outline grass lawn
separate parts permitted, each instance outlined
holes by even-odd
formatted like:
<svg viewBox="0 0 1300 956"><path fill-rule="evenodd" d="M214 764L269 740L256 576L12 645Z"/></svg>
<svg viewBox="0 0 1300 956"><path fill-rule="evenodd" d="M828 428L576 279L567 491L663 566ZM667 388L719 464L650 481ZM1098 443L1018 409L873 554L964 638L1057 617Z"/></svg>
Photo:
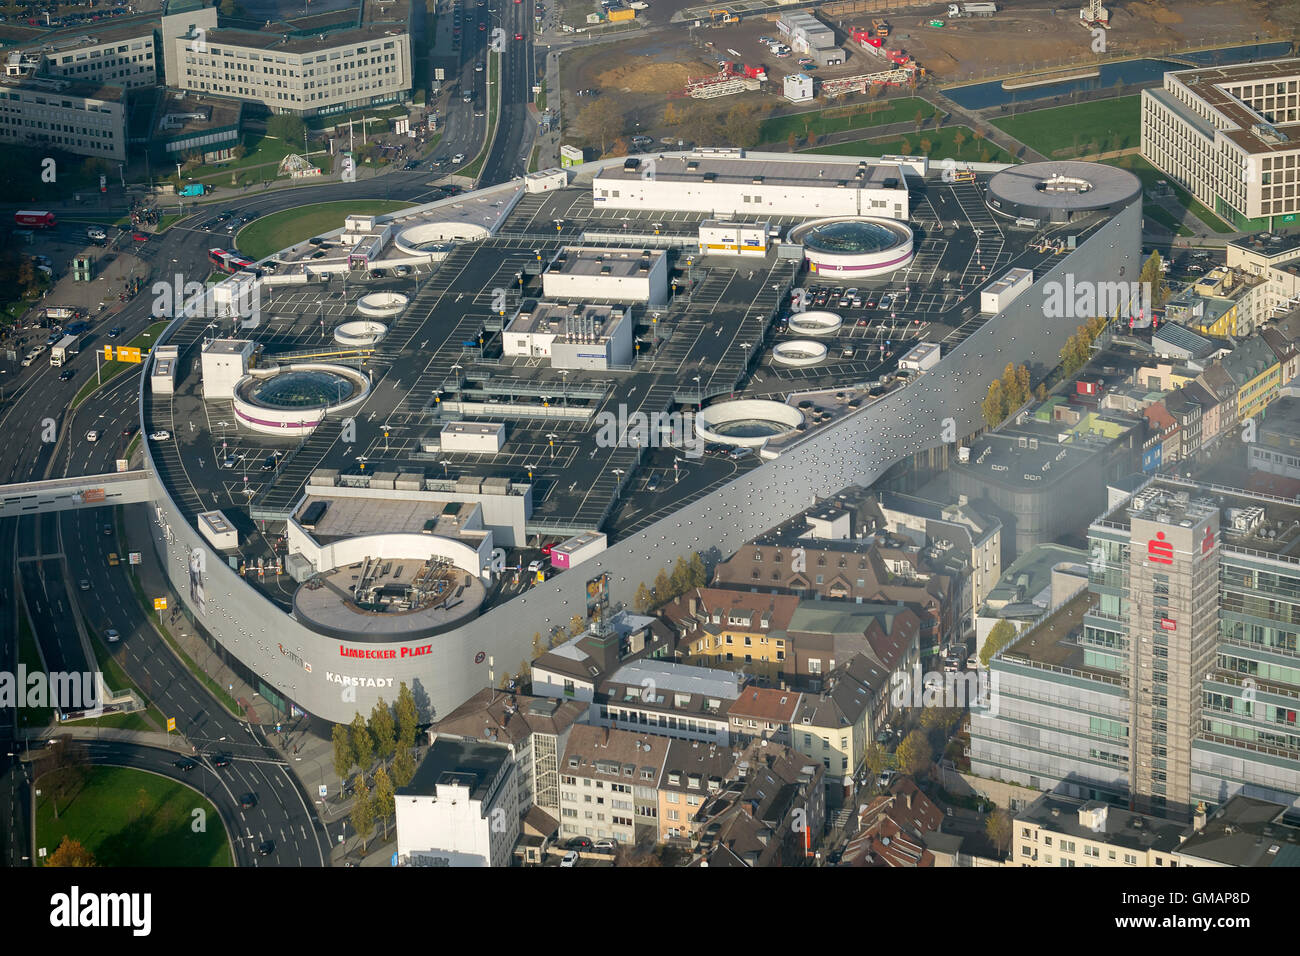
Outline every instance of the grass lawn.
<svg viewBox="0 0 1300 956"><path fill-rule="evenodd" d="M99 378L92 377L83 385L69 407L74 410L95 391L120 373L129 369L139 369L143 363L145 353L152 348L157 337L168 324L170 320L165 320L152 324L137 337L124 345L141 348L142 358L142 364L113 361L102 362Z"/></svg>
<svg viewBox="0 0 1300 956"><path fill-rule="evenodd" d="M347 214L380 214L409 207L411 203L404 201L366 200L349 200L310 205L283 211L260 218L240 230L237 235L237 248L248 258L259 260L286 247L326 232L341 228Z"/></svg>
<svg viewBox="0 0 1300 956"><path fill-rule="evenodd" d="M226 833L214 806L198 792L182 784L151 773L119 767L88 766L82 787L69 801L65 796L56 820L49 786L36 801L36 846L53 853L66 834L80 841L94 856L100 867L224 867L233 865ZM196 834L192 827L196 807L206 812L205 831Z"/></svg>
<svg viewBox="0 0 1300 956"><path fill-rule="evenodd" d="M489 72L488 87L488 103L487 130L484 147L475 160L455 172L459 175L477 178L492 146L497 119L496 112L498 71L500 55L495 53L489 53L488 68Z"/></svg>
<svg viewBox="0 0 1300 956"><path fill-rule="evenodd" d="M970 128L961 126L944 127L940 131L929 130L899 138L864 140L816 148L800 152L851 156L862 155L904 154L903 143L909 144L911 155L919 155L925 152L921 144L921 140L928 140L931 144L927 154L932 161L950 158L959 161L1001 163L1013 163L1015 158L987 140L979 144L974 142ZM954 138L959 131L964 135L965 139L959 150Z"/></svg>
<svg viewBox="0 0 1300 956"><path fill-rule="evenodd" d="M932 124L935 106L921 97L905 97L896 99L870 101L765 119L759 126L759 143L787 143L791 132L801 139L808 135L815 136L900 122L913 122L917 111L921 111L928 124Z"/></svg>
<svg viewBox="0 0 1300 956"><path fill-rule="evenodd" d="M1194 232L1181 224L1171 213L1163 207L1152 203L1143 203L1143 217L1154 220L1179 236L1193 236Z"/></svg>
<svg viewBox="0 0 1300 956"><path fill-rule="evenodd" d="M200 166L190 170L182 168L186 180L203 181L212 177L227 175L233 171L270 163L278 164L285 156L294 153L303 154L306 148L302 143L292 144L280 139L250 132L244 134L241 140L246 152L241 158Z"/></svg>
<svg viewBox="0 0 1300 956"><path fill-rule="evenodd" d="M113 657L106 644L100 637L102 630L97 629L89 618L85 616L84 623L88 633L92 636L91 645L95 655L97 668L103 675L106 686L111 691L135 690L145 702L147 708L141 712L110 714L88 720L67 722L81 726L89 726L131 730L160 732L165 730L166 720L158 708L149 702L149 698L131 680Z"/></svg>
<svg viewBox="0 0 1300 956"><path fill-rule="evenodd" d="M1063 107L1035 110L993 120L992 124L1048 158L1066 158L1138 146L1140 139L1140 96L1134 95Z"/></svg>
<svg viewBox="0 0 1300 956"><path fill-rule="evenodd" d="M1231 233L1235 231L1233 227L1219 218L1184 189L1140 156L1130 155L1103 161L1107 164L1114 165L1136 174L1142 182L1144 190L1152 188L1158 180L1165 180L1173 191L1177 200L1212 231Z"/></svg>
<svg viewBox="0 0 1300 956"><path fill-rule="evenodd" d="M27 614L24 610L19 616L19 635L18 662L23 665L28 673L44 672L37 643ZM54 718L52 708L34 708L28 707L21 710L19 714L19 729L44 727L50 724Z"/></svg>
<svg viewBox="0 0 1300 956"><path fill-rule="evenodd" d="M361 136L361 124L364 119L368 124L376 120L383 120L408 115L408 110L405 106L399 104L386 108L366 108L347 112L307 118L304 121L309 129L315 131L346 126L351 121L357 124L356 136Z"/></svg>

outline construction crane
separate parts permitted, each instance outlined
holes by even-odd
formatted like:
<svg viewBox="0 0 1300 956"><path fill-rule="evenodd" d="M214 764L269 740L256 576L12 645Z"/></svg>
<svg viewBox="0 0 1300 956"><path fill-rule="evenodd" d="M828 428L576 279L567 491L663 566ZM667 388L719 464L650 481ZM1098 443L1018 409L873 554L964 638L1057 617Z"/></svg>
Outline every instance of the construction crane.
<svg viewBox="0 0 1300 956"><path fill-rule="evenodd" d="M1088 6L1081 8L1079 14L1079 19L1085 26L1090 28L1100 26L1108 28L1109 12L1102 4L1101 0L1088 0Z"/></svg>

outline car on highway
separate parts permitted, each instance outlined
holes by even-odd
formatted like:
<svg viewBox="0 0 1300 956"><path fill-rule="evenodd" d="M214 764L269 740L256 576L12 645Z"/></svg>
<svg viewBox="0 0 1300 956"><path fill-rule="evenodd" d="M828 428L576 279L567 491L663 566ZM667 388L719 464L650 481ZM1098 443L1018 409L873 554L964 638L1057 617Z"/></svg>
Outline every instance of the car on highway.
<svg viewBox="0 0 1300 956"><path fill-rule="evenodd" d="M118 338L124 331L122 327L113 327L108 330L107 335L110 338Z"/></svg>
<svg viewBox="0 0 1300 956"><path fill-rule="evenodd" d="M222 220L219 217L205 221L201 228L205 230L210 230L214 229L220 225Z"/></svg>
<svg viewBox="0 0 1300 956"><path fill-rule="evenodd" d="M516 32L513 38L517 41L522 41L524 38L522 32Z"/></svg>
<svg viewBox="0 0 1300 956"><path fill-rule="evenodd" d="M120 634L115 628L108 628L105 632L105 640L110 643L117 643L120 639Z"/></svg>
<svg viewBox="0 0 1300 956"><path fill-rule="evenodd" d="M475 64L475 72L482 72L484 69L484 64L480 61Z"/></svg>
<svg viewBox="0 0 1300 956"><path fill-rule="evenodd" d="M85 436L85 440L90 443L98 442L99 434L98 430L88 430Z"/></svg>
<svg viewBox="0 0 1300 956"><path fill-rule="evenodd" d="M138 232L133 232L132 237L133 241L140 242L147 242L150 237L146 234Z"/></svg>
<svg viewBox="0 0 1300 956"><path fill-rule="evenodd" d="M122 429L121 433L123 438L131 438L137 430L137 426L133 425L128 425Z"/></svg>
<svg viewBox="0 0 1300 956"><path fill-rule="evenodd" d="M564 854L559 865L564 868L572 868L576 867L579 861L579 855L576 851L570 850Z"/></svg>
<svg viewBox="0 0 1300 956"><path fill-rule="evenodd" d="M453 164L459 165L465 161L465 154L461 153L456 153L452 158Z"/></svg>
<svg viewBox="0 0 1300 956"><path fill-rule="evenodd" d="M369 271L369 277L372 279L379 279L387 277L387 272L383 269L376 268Z"/></svg>
<svg viewBox="0 0 1300 956"><path fill-rule="evenodd" d="M275 851L275 840L266 840L259 844L258 849L258 853L263 856L269 856Z"/></svg>
<svg viewBox="0 0 1300 956"><path fill-rule="evenodd" d="M149 437L151 440L160 442L169 440L171 436L169 432L165 430L161 430L150 433Z"/></svg>
<svg viewBox="0 0 1300 956"><path fill-rule="evenodd" d="M103 534L106 536L112 536L113 532L113 526L110 524L105 524L103 527Z"/></svg>
<svg viewBox="0 0 1300 956"><path fill-rule="evenodd" d="M75 369L67 368L60 373L59 377L60 381L70 381L75 375Z"/></svg>
<svg viewBox="0 0 1300 956"><path fill-rule="evenodd" d="M186 757L182 757L173 762L173 766L184 772L188 772L194 769L197 765L196 761Z"/></svg>
<svg viewBox="0 0 1300 956"><path fill-rule="evenodd" d="M255 806L257 801L256 795L250 791L240 796L240 804L242 809L249 809Z"/></svg>
<svg viewBox="0 0 1300 956"><path fill-rule="evenodd" d="M471 103L473 100L473 95L471 91L466 91L461 98L464 103Z"/></svg>
<svg viewBox="0 0 1300 956"><path fill-rule="evenodd" d="M421 166L420 160L413 159L406 162L403 168L408 171L417 169Z"/></svg>
<svg viewBox="0 0 1300 956"><path fill-rule="evenodd" d="M107 555L107 564L111 567L115 567L119 565L120 561L118 554L116 552L112 552Z"/></svg>
<svg viewBox="0 0 1300 956"><path fill-rule="evenodd" d="M229 766L230 762L230 756L227 754L221 753L223 754L217 754L212 757L212 766L219 768Z"/></svg>
<svg viewBox="0 0 1300 956"><path fill-rule="evenodd" d="M79 587L81 591L86 591L90 590L91 586L89 580L84 578L79 580Z"/></svg>
<svg viewBox="0 0 1300 956"><path fill-rule="evenodd" d="M480 21L477 28L481 31L486 31L486 24L484 21Z"/></svg>

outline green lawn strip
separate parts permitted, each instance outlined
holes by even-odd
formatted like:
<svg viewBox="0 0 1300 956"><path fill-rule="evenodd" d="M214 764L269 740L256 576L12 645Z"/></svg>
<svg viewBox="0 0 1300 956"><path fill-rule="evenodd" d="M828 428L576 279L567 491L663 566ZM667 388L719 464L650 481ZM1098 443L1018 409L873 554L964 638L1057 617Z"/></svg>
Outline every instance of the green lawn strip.
<svg viewBox="0 0 1300 956"><path fill-rule="evenodd" d="M170 319L155 323L126 345L141 348L143 362L139 364L114 360L101 363L99 377L92 376L80 389L70 405L70 410L74 411L94 392L111 381L113 377L129 369L139 369L143 363L144 353L151 349L157 337L168 324Z"/></svg>
<svg viewBox="0 0 1300 956"><path fill-rule="evenodd" d="M1166 208L1153 203L1143 203L1143 217L1154 220L1179 236L1193 236L1194 232L1181 224Z"/></svg>
<svg viewBox="0 0 1300 956"><path fill-rule="evenodd" d="M497 97L496 90L499 59L500 55L495 53L489 53L489 69L487 130L483 149L474 161L458 170L455 174L477 178L493 144L496 120L496 109Z"/></svg>
<svg viewBox="0 0 1300 956"><path fill-rule="evenodd" d="M231 714L241 718L245 716L237 701L202 669L197 664L161 624L161 612L153 610L153 597L146 595L137 575L133 571L130 575L130 581L148 621L170 646L184 665Z"/></svg>
<svg viewBox="0 0 1300 956"><path fill-rule="evenodd" d="M182 167L183 175L187 181L202 181L207 178L266 164L278 164L284 157L293 153L303 155L306 150L305 144L290 144L282 140L252 132L243 134L242 141L246 151L241 158L228 160L187 170Z"/></svg>
<svg viewBox="0 0 1300 956"><path fill-rule="evenodd" d="M35 635L26 611L24 608L19 615L19 629L18 662L25 667L27 673L44 672ZM19 730L47 727L54 719L53 709L48 707L42 708L27 707L20 711Z"/></svg>
<svg viewBox="0 0 1300 956"><path fill-rule="evenodd" d="M188 217L177 214L171 214L160 217L159 224L156 234L163 234L172 226L177 222Z"/></svg>
<svg viewBox="0 0 1300 956"><path fill-rule="evenodd" d="M241 229L237 235L237 247L250 259L259 260L284 248L342 227L344 217L349 214L381 214L410 207L409 201L368 200L349 200L315 204L282 211L262 217Z"/></svg>
<svg viewBox="0 0 1300 956"><path fill-rule="evenodd" d="M1075 105L1028 111L990 121L993 125L1043 155L1054 158L1065 158L1136 146L1140 141L1140 96L1134 95Z"/></svg>
<svg viewBox="0 0 1300 956"><path fill-rule="evenodd" d="M1231 233L1236 231L1233 227L1218 217L1198 201L1193 196L1164 173L1136 154L1126 156L1100 161L1106 164L1118 166L1131 172L1139 177L1145 190L1153 188L1159 180L1164 180L1182 205L1213 231Z"/></svg>
<svg viewBox="0 0 1300 956"><path fill-rule="evenodd" d="M385 109L365 108L352 111L308 118L304 120L308 129L318 131L347 125L351 121L360 127L364 118L367 126L373 122L381 122L396 117L409 115L406 106L397 104ZM359 127L357 131L359 136L361 132Z"/></svg>
<svg viewBox="0 0 1300 956"><path fill-rule="evenodd" d="M527 167L529 172L537 170L538 158L540 150L540 146L535 146L531 152L530 159Z"/></svg>
<svg viewBox="0 0 1300 956"><path fill-rule="evenodd" d="M928 101L919 97L906 97L898 99L868 102L769 118L760 124L759 139L760 143L786 143L791 132L801 139L807 135L815 136L901 122L913 122L918 109L922 112L927 124L931 123L936 108ZM826 116L849 109L860 111L848 116ZM933 130L922 128L927 133Z"/></svg>
<svg viewBox="0 0 1300 956"><path fill-rule="evenodd" d="M224 867L233 865L228 837L215 807L195 789L157 774L127 768L94 765L83 768L84 780L74 795L61 798L57 820L54 813L54 788L40 785L49 775L36 781L42 795L35 798L36 846L52 854L66 835L76 839L92 853L100 867ZM197 833L194 826L196 809L203 810L205 826Z"/></svg>
<svg viewBox="0 0 1300 956"><path fill-rule="evenodd" d="M908 143L912 155L919 155L923 152L921 140L929 140L931 144L928 154L931 161L951 158L959 162L1014 163L1014 158L1004 150L987 140L977 145L973 139L971 130L967 127L955 126L936 131L926 130L900 138L872 139L840 144L799 151L805 153L843 155L875 155L904 153L903 143ZM954 138L959 131L966 137L959 150ZM987 161L982 157L985 150L988 154Z"/></svg>

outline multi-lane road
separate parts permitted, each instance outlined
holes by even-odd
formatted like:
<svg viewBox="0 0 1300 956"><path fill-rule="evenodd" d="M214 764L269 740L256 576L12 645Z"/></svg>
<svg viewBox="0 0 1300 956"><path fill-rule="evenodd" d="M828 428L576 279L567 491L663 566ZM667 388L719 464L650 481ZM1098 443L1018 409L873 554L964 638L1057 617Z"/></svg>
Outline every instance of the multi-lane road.
<svg viewBox="0 0 1300 956"><path fill-rule="evenodd" d="M0 577L0 671L17 671L19 594L25 600L48 669L94 670L88 640L99 641L110 626L121 636L108 650L163 714L176 717L188 741L199 749L200 766L186 773L174 766L177 753L120 741L87 741L91 761L141 768L183 781L212 798L231 836L238 864L326 866L331 839L303 789L257 728L225 711L177 659L145 619L131 584L119 529L110 510L89 510L0 521L0 550L13 572ZM122 375L71 413L70 401L95 372L94 352L108 342L107 328L122 327L118 342L129 342L152 322L150 283L177 274L200 282L210 271L206 249L229 243L229 236L199 227L219 209L262 216L316 202L382 197L419 203L433 198L430 170L454 172L449 158L460 152L472 157L490 145L479 185L502 183L525 172L535 124L527 114L535 71L532 31L533 1L492 0L491 7L462 0L457 89L447 98L439 146L418 170L397 169L359 182L311 185L285 190L247 193L200 206L161 237L126 251L146 259L150 274L145 293L95 324L67 382L41 359L5 382L7 402L0 404L0 482L13 483L57 476L111 472L139 418L136 375ZM0 715L0 792L4 863L25 866L30 854L30 766L20 760L27 743L18 739L16 710ZM488 87L487 52L492 45L500 49L500 107L496 137L487 144L487 102L497 91ZM148 521L146 505L128 506L128 521ZM213 768L209 756L218 752L231 754L229 766ZM450 39L453 18L444 15L436 28ZM275 851L264 857L257 850L267 840L275 841ZM109 567L108 552L123 554L121 565ZM240 806L246 792L256 795L251 807ZM93 428L99 440L86 440Z"/></svg>

